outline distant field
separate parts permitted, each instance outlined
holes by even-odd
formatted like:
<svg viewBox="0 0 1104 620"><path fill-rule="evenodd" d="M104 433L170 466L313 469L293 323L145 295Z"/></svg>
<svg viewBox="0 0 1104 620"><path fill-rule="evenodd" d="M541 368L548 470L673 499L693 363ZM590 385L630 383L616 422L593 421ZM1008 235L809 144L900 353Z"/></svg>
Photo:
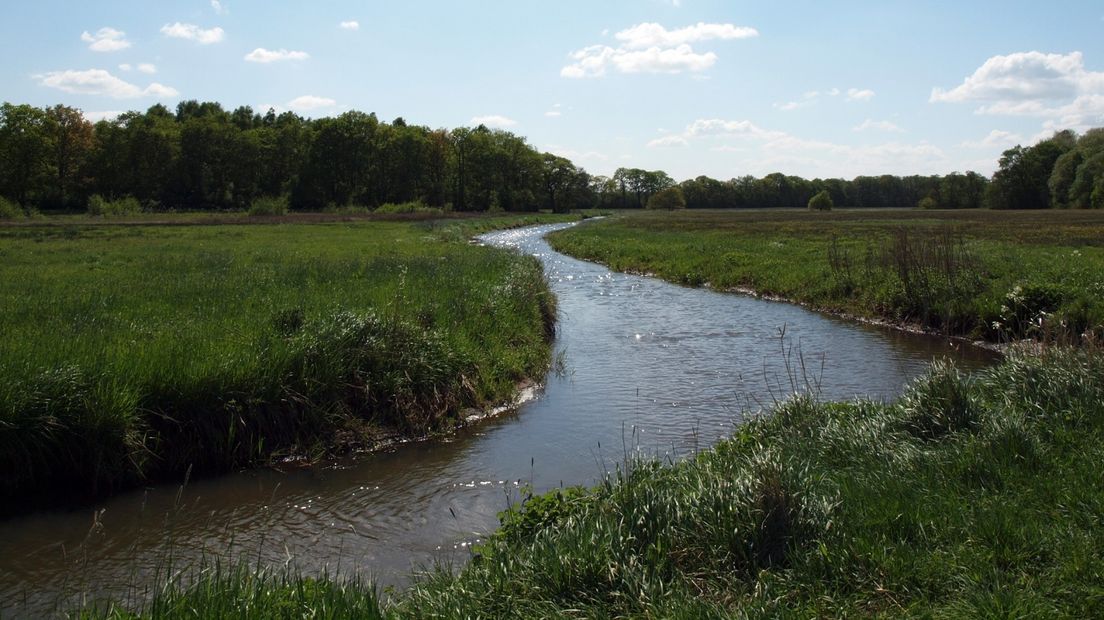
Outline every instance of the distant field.
<svg viewBox="0 0 1104 620"><path fill-rule="evenodd" d="M818 213L799 210L637 212L555 233L550 237L554 247L574 256L604 263L616 270L652 273L670 281L694 286L709 285L719 289L739 288L799 301L821 309L920 325L953 334L997 341L1048 332L1077 336L1104 326L1104 211L985 211L847 210Z"/></svg>
<svg viewBox="0 0 1104 620"><path fill-rule="evenodd" d="M320 455L338 446L355 447L387 434L419 435L451 426L463 408L484 406L510 397L519 381L542 376L548 364L555 307L538 261L499 250L472 246L466 240L475 232L537 220L518 217L483 218L479 220L258 225L156 226L85 225L71 217L63 225L0 227L0 472L0 513L46 498L77 501L148 480L222 471L284 455ZM190 215L168 223L195 222Z"/></svg>

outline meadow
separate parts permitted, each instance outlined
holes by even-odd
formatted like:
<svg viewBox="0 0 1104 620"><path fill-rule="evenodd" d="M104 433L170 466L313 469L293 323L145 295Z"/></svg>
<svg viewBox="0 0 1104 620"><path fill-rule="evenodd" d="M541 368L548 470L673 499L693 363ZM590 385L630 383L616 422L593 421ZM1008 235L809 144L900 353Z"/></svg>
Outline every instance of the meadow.
<svg viewBox="0 0 1104 620"><path fill-rule="evenodd" d="M1101 336L1104 318L1104 213L1093 211L1002 211L842 210L823 212L780 210L637 212L551 234L552 247L574 256L607 264L614 270L653 274L674 283L748 292L795 301L825 311L893 322L993 342L1048 335L1080 340L1083 335Z"/></svg>
<svg viewBox="0 0 1104 620"><path fill-rule="evenodd" d="M540 380L548 369L556 309L537 260L467 243L473 233L538 221L522 216L358 222L357 218L273 219L270 225L245 224L244 216L222 225L184 216L154 225L142 217L125 223L73 217L0 228L0 472L0 512L21 512L45 504L73 505L145 482L176 481L289 458L312 459L371 446L384 437L421 437L460 425L464 411L510 401L520 381Z"/></svg>

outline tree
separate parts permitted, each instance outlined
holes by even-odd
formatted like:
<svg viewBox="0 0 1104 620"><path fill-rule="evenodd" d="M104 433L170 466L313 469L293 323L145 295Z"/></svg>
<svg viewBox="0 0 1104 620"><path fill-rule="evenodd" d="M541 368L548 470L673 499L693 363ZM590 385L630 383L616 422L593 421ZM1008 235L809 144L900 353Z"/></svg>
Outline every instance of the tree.
<svg viewBox="0 0 1104 620"><path fill-rule="evenodd" d="M828 211L832 209L834 205L830 194L828 190L822 190L814 196L808 201L808 208L811 210L824 211Z"/></svg>
<svg viewBox="0 0 1104 620"><path fill-rule="evenodd" d="M1076 146L1076 136L1070 131L1063 131L1031 147L1016 146L1004 152L986 194L986 205L994 209L1042 209L1052 207L1050 180L1059 159Z"/></svg>
<svg viewBox="0 0 1104 620"><path fill-rule="evenodd" d="M83 180L81 174L94 143L93 126L83 116L79 110L58 104L45 112L50 120L50 128L54 133L53 169L55 173L55 183L52 189L55 196L54 201L60 207L71 207L83 203L83 198L76 195Z"/></svg>
<svg viewBox="0 0 1104 620"><path fill-rule="evenodd" d="M686 200L681 189L677 185L660 190L650 197L647 203L647 209L664 209L668 210L685 209L687 205Z"/></svg>
<svg viewBox="0 0 1104 620"><path fill-rule="evenodd" d="M52 120L44 110L27 105L12 105L5 102L0 108L0 195L6 196L25 206L42 198L55 174L52 165L55 147L54 140L56 133L52 128Z"/></svg>

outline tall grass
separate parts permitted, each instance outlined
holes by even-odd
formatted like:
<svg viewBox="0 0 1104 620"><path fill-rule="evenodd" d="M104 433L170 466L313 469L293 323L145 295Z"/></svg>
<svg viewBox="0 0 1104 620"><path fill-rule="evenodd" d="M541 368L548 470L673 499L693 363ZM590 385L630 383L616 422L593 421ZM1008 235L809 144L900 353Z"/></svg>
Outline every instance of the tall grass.
<svg viewBox="0 0 1104 620"><path fill-rule="evenodd" d="M498 250L442 241L424 224L362 223L334 225L128 228L13 229L0 232L0 331L0 472L0 504L5 512L25 509L46 500L81 501L149 480L176 480L293 455L315 455L363 446L390 435L420 436L458 425L463 410L508 400L519 381L544 374L550 359L550 328L556 308L537 260Z"/></svg>
<svg viewBox="0 0 1104 620"><path fill-rule="evenodd" d="M1049 335L1067 340L1104 337L1104 254L1099 241L1104 238L1104 215L1079 213L1029 214L1000 212L836 211L811 218L807 212L779 210L750 212L735 210L727 212L643 213L594 223L550 235L550 242L560 251L606 264L615 269L651 273L681 284L748 290L802 302L824 310L917 325L953 335L998 342Z"/></svg>
<svg viewBox="0 0 1104 620"><path fill-rule="evenodd" d="M442 565L378 612L388 617L433 618L661 617L672 618L903 616L940 617L1100 617L1104 610L1099 577L1104 568L1104 485L1098 472L1104 449L1104 358L1087 350L1054 349L1039 355L1014 355L997 367L970 378L943 362L913 384L898 402L823 403L802 394L738 429L731 439L678 464L631 459L591 489L570 488L531 498L503 514L503 525L459 572ZM261 617L272 608L251 609L259 579L248 572L215 578L190 589L171 589L142 613L142 617L206 617L214 610L232 610L235 617ZM290 596L279 583L270 589L274 598ZM294 606L295 614L312 615L316 607Z"/></svg>
<svg viewBox="0 0 1104 620"><path fill-rule="evenodd" d="M142 613L142 617L211 619L232 618L308 618L329 619L362 618L368 620L384 617L375 589L361 581L303 577L288 569L251 569L245 565L225 566L216 563L202 569L199 574L183 574L166 584L162 591ZM132 612L117 604L106 603L93 605L79 613L79 617L87 620L113 618L133 618Z"/></svg>

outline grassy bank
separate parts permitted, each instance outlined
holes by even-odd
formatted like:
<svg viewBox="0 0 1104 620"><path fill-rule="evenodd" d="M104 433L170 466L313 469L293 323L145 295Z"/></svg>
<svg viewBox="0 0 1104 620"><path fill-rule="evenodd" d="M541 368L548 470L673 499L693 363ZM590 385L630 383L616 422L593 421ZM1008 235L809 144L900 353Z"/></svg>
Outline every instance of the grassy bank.
<svg viewBox="0 0 1104 620"><path fill-rule="evenodd" d="M709 285L719 289L740 289L801 302L823 310L922 326L951 334L996 341L1049 333L1075 336L1094 331L1101 335L1104 318L1104 212L1050 211L1038 212L861 210L814 213L801 210L743 211L639 212L556 233L549 238L556 249L580 258L601 262L616 270L654 274L669 281L694 286Z"/></svg>
<svg viewBox="0 0 1104 620"><path fill-rule="evenodd" d="M894 403L820 403L808 395L795 398L766 416L742 426L732 439L677 465L633 462L592 490L571 489L532 499L505 518L503 527L458 576L444 570L425 579L391 606L380 609L370 588L328 581L223 570L207 573L195 587L168 590L139 615L152 618L236 616L336 617L353 608L368 617L658 617L662 618L900 616L943 617L1098 617L1104 613L1104 526L1104 487L1098 467L1104 456L1104 359L1097 354L1056 350L1037 355L1013 355L999 366L970 378L939 363ZM128 616L111 609L94 615Z"/></svg>
<svg viewBox="0 0 1104 620"><path fill-rule="evenodd" d="M0 455L0 512L14 512L57 500L71 504L143 482L215 473L290 455L311 455L368 445L383 435L417 436L451 427L465 408L480 407L510 398L519 381L541 377L548 365L556 307L537 260L465 242L475 232L532 222L533 218L503 217L441 221L255 225L113 226L74 224L0 228Z"/></svg>

